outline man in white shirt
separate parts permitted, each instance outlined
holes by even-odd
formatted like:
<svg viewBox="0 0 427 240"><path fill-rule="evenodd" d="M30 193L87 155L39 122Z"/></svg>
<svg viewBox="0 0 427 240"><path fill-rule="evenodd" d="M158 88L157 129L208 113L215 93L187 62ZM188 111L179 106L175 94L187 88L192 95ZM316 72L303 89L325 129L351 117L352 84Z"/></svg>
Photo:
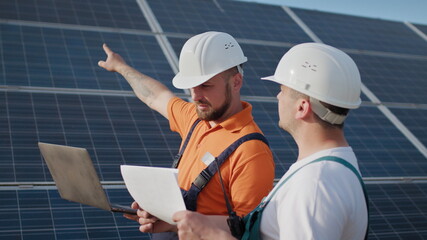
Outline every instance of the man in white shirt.
<svg viewBox="0 0 427 240"><path fill-rule="evenodd" d="M283 56L277 67L274 75L263 79L279 83L281 90L278 95L279 126L291 134L298 146L298 158L270 193L257 208L258 214L249 214L259 225L246 224L246 229L243 239L344 239L359 240L366 237L368 225L368 210L366 194L358 168L356 156L346 140L343 131L343 124L349 110L359 107L361 102L360 95L361 83L359 71L353 60L345 53L328 45L316 43L304 43L293 47ZM224 217L208 217L188 211L175 213L174 218L178 225L178 234L183 239L219 239L234 239L228 228ZM245 218L246 223L252 222Z"/></svg>

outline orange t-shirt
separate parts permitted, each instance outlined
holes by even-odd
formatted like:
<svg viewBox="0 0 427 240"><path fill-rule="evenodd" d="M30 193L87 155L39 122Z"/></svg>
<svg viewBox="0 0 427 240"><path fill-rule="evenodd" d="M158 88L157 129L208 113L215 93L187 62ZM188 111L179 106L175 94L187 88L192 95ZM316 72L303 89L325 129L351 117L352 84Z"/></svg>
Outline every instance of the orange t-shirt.
<svg viewBox="0 0 427 240"><path fill-rule="evenodd" d="M234 210L239 215L245 215L255 208L263 197L267 195L273 186L274 176L274 163L271 151L266 144L258 140L250 140L239 146L220 167L223 183ZM178 180L180 187L186 190L190 188L191 184L203 169L207 167L202 161L202 157L208 152L216 157L237 139L247 134L255 132L262 132L253 120L252 107L248 102L242 102L244 109L216 126L212 128L207 121L201 121L195 128L178 167L179 171ZM168 116L171 130L179 133L181 137L185 139L192 125L198 118L194 104L175 97L168 103ZM213 215L228 215L220 180L217 172L199 195L197 201L197 211L204 214Z"/></svg>

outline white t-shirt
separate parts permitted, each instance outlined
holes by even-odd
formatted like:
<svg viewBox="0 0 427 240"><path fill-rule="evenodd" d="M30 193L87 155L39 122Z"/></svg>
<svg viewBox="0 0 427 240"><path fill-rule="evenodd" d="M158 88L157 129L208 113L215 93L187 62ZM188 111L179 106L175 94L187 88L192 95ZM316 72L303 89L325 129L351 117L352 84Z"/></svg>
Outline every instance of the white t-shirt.
<svg viewBox="0 0 427 240"><path fill-rule="evenodd" d="M351 170L339 163L328 161L322 161L307 165L294 175L278 190L264 210L261 221L261 236L263 240L272 239L280 239L305 240L312 239L335 240L341 239L350 240L359 240L364 239L367 226L367 208L362 187L357 177ZM357 160L351 147L341 147L321 151L294 163L278 183L276 187L290 174L307 163L324 156L334 156L342 158L350 163L358 170Z"/></svg>

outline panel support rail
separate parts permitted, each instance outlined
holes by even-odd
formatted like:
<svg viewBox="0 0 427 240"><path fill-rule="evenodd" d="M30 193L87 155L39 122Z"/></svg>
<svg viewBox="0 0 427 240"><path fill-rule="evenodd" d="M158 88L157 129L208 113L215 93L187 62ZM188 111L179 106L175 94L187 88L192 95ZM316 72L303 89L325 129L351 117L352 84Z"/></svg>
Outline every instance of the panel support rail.
<svg viewBox="0 0 427 240"><path fill-rule="evenodd" d="M407 183L422 184L427 184L427 176L402 176L400 177L364 177L363 180L366 184L403 184ZM54 182L0 182L0 191L13 190L57 190L56 186ZM100 181L104 189L126 189L124 181ZM274 181L275 185L280 179L276 178Z"/></svg>

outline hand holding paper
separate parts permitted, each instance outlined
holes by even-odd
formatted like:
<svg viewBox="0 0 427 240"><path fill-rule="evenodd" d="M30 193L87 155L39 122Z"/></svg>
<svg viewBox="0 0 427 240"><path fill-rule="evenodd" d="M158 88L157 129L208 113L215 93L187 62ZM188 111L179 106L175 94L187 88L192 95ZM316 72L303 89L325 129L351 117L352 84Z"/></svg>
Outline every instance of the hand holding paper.
<svg viewBox="0 0 427 240"><path fill-rule="evenodd" d="M125 165L121 165L121 173L127 188L130 194L140 207L151 214L164 221L170 224L176 224L172 219L172 215L176 212L186 209L179 186L178 187L177 178L178 170L171 168L148 167Z"/></svg>

